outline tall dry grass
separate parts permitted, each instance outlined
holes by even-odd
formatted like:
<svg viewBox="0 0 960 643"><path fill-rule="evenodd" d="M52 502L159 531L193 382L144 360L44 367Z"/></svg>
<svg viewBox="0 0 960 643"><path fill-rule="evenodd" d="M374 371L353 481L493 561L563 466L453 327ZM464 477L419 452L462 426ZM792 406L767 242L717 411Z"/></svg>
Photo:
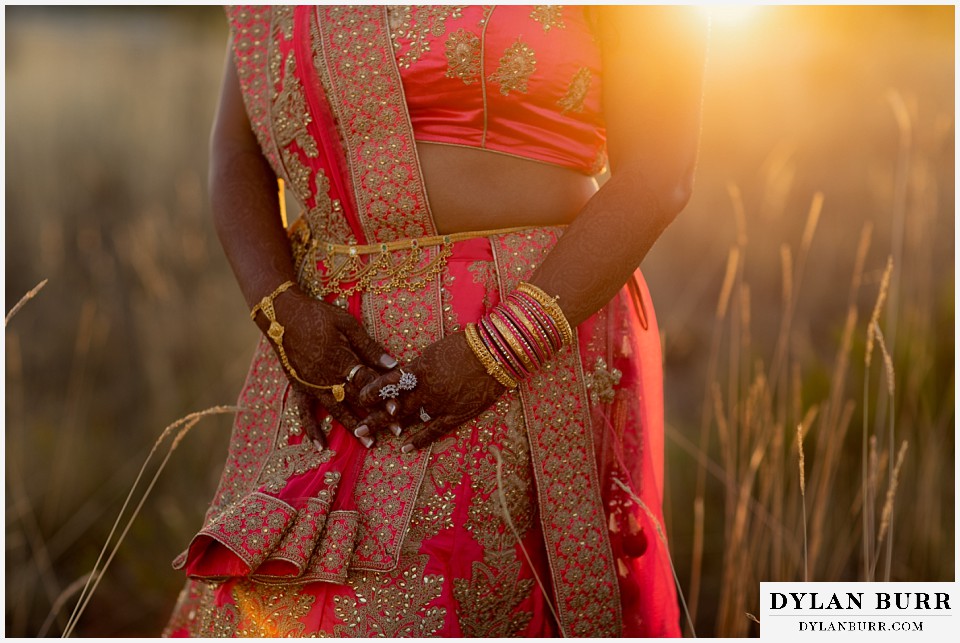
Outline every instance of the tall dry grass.
<svg viewBox="0 0 960 643"><path fill-rule="evenodd" d="M758 580L952 579L954 543L953 380L953 8L762 8L750 32L715 32L709 60L701 161L694 200L644 262L664 337L668 434L667 528L677 570L699 636L756 634ZM223 462L229 422L224 416L184 438L105 573L95 564L139 469L166 420L235 400L256 337L206 215L206 146L223 56L225 26L218 8L116 9L11 7L6 13L6 296L9 303L47 277L47 287L17 313L6 330L6 635L61 634L87 584L100 583L72 632L85 636L153 636L162 629L183 579L168 566L200 523Z"/></svg>

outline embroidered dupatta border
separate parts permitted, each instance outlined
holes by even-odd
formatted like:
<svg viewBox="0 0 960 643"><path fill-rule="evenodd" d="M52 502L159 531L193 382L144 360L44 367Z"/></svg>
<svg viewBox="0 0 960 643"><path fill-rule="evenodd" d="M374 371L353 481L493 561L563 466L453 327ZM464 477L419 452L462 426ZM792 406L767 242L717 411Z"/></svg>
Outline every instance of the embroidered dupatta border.
<svg viewBox="0 0 960 643"><path fill-rule="evenodd" d="M541 523L549 559L554 592L562 624L567 636L620 636L622 625L619 586L601 497L588 399L578 341L555 355L539 372L519 386L536 482ZM528 276L561 234L557 229L540 229L527 234L533 239L519 248L514 234L490 238L503 298L522 280Z"/></svg>

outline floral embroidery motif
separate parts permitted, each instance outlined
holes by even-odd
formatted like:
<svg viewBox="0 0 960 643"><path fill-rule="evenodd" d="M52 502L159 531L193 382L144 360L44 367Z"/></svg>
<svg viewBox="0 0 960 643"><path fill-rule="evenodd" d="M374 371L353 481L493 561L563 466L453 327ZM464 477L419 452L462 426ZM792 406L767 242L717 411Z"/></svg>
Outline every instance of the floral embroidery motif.
<svg viewBox="0 0 960 643"><path fill-rule="evenodd" d="M335 453L329 449L319 451L310 441L306 441L301 444L286 446L273 452L264 464L261 475L261 479L264 491L276 493L285 487L290 477L303 474L330 460Z"/></svg>
<svg viewBox="0 0 960 643"><path fill-rule="evenodd" d="M238 615L235 605L228 603L221 606L216 605L216 587L208 583L189 579L179 595L172 617L162 633L163 638L186 635L191 637L222 638L235 636Z"/></svg>
<svg viewBox="0 0 960 643"><path fill-rule="evenodd" d="M559 99L556 103L562 108L560 113L575 112L580 112L583 108L584 101L589 91L592 78L590 70L585 67L581 67L572 79L564 96Z"/></svg>
<svg viewBox="0 0 960 643"><path fill-rule="evenodd" d="M590 393L590 398L593 404L596 405L601 403L608 404L614 401L616 394L616 387L620 382L622 375L621 370L614 368L608 368L606 361L602 358L598 356L593 371L585 374L586 386Z"/></svg>
<svg viewBox="0 0 960 643"><path fill-rule="evenodd" d="M443 626L446 610L441 607L427 605L441 596L443 576L427 575L423 572L429 556L414 556L412 561L389 574L364 573L350 579L348 583L356 594L356 598L345 595L337 595L333 598L335 615L343 622L334 627L334 636L353 636L397 638L404 637L428 637L436 634Z"/></svg>
<svg viewBox="0 0 960 643"><path fill-rule="evenodd" d="M565 25L563 21L562 10L562 6L558 5L536 5L530 14L530 18L542 24L543 31L547 32L552 28L564 29Z"/></svg>
<svg viewBox="0 0 960 643"><path fill-rule="evenodd" d="M507 48L500 60L498 69L488 77L489 81L500 84L500 93L505 96L511 91L527 92L527 84L529 79L536 70L536 59L535 52L518 38L514 44Z"/></svg>
<svg viewBox="0 0 960 643"><path fill-rule="evenodd" d="M445 44L445 51L448 67L445 75L449 78L460 78L466 86L480 80L481 46L481 40L478 35L461 28L449 36Z"/></svg>
<svg viewBox="0 0 960 643"><path fill-rule="evenodd" d="M265 586L254 582L244 581L238 583L233 587L232 596L235 602L238 618L236 636L241 637L275 638L304 637L306 625L299 620L307 615L316 600L315 596L303 590L302 586Z"/></svg>
<svg viewBox="0 0 960 643"><path fill-rule="evenodd" d="M408 68L430 50L431 39L440 37L446 32L445 21L451 18L458 19L462 14L462 7L449 5L396 6L392 5L387 9L390 20L391 37L395 51L400 52L405 45L407 50L396 58L400 68Z"/></svg>

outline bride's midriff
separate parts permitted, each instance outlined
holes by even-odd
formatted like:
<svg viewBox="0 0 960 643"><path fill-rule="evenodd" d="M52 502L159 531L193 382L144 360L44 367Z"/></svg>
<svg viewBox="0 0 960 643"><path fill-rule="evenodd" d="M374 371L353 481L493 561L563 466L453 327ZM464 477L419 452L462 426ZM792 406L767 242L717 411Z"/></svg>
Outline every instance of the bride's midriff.
<svg viewBox="0 0 960 643"><path fill-rule="evenodd" d="M568 225L598 188L595 179L571 169L487 150L441 144L418 142L417 147L427 194L439 234L526 226Z"/></svg>

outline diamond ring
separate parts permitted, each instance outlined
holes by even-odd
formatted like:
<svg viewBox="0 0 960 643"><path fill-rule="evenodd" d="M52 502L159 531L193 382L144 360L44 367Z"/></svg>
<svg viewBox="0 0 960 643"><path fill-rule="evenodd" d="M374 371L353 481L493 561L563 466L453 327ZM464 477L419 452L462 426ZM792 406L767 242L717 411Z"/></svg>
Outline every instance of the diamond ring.
<svg viewBox="0 0 960 643"><path fill-rule="evenodd" d="M417 384L417 379L415 375L411 373L405 372L402 369L400 370L401 376L397 384L400 389L408 391L414 389Z"/></svg>
<svg viewBox="0 0 960 643"><path fill-rule="evenodd" d="M381 398L386 399L395 398L399 396L400 388L395 384L388 384L381 388L379 392Z"/></svg>

